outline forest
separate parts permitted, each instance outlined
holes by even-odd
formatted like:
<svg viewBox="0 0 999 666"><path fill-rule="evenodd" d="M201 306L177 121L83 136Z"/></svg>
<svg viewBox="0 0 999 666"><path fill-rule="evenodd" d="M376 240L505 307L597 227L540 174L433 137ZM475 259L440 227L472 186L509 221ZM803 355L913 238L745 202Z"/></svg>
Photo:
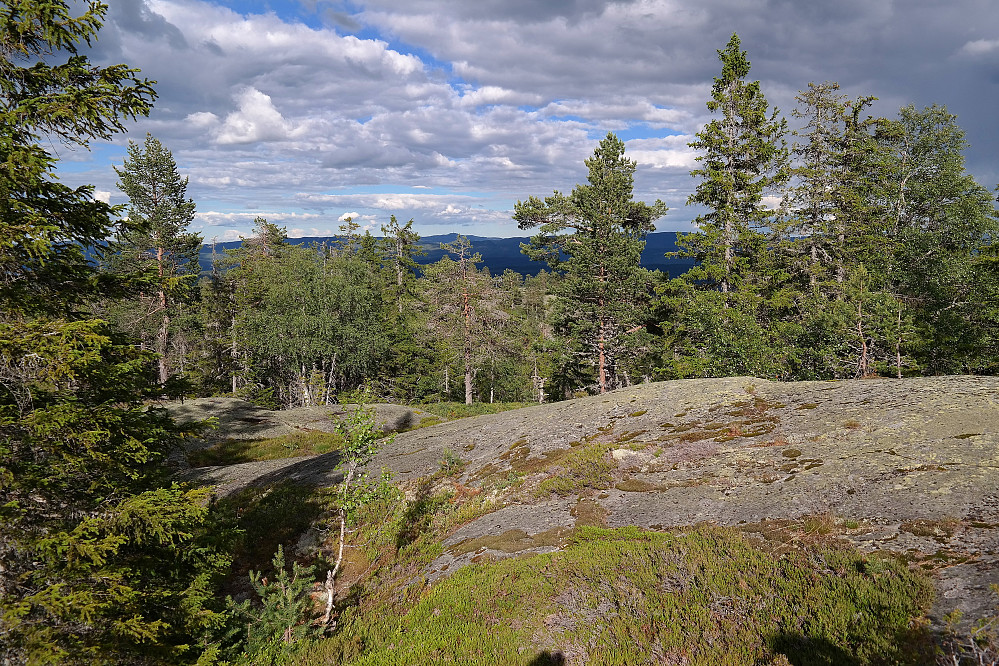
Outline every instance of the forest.
<svg viewBox="0 0 999 666"><path fill-rule="evenodd" d="M798 95L794 129L767 100L736 35L719 53L721 68L707 103L715 118L695 137L697 230L681 237L678 255L696 260L696 267L675 278L640 267L643 239L667 212L665 204L633 201L635 162L625 157L625 142L608 133L585 162L589 179L568 193L525 194L512 213L520 228L534 234L522 252L547 267L534 276L488 274L467 238L459 237L441 261L419 268L414 221L387 220L377 238L348 220L332 243L303 248L289 242L285 230L261 218L239 248L219 253L207 275L197 265L203 238L189 230L197 209L169 149L152 136L129 144L127 159L116 175L129 203L122 211L94 199L92 187L71 188L59 182L52 141L81 146L122 133L128 121L148 114L157 96L152 84L126 65L97 67L77 50L97 37L105 8L95 2L80 16L64 1L16 0L0 9L0 226L0 660L11 663L222 663L233 643L234 611L217 597L236 535L218 521L207 491L172 482L162 462L184 439L197 435L150 406L165 398L227 395L275 409L353 401L359 395L396 403L556 401L656 380L744 375L787 380L995 373L999 368L999 229L993 195L964 169L965 133L945 107L901 108L893 119L868 116L873 97L848 98L835 83L810 84Z"/></svg>
<svg viewBox="0 0 999 666"><path fill-rule="evenodd" d="M306 248L290 245L284 230L261 218L242 246L216 255L210 275L202 275L196 256L203 239L187 230L196 210L169 151L152 136L131 145L119 181L130 200L124 223L102 251L101 272L109 279L144 273L156 283L125 297L91 299L90 310L159 355L159 381L184 381L187 395L231 394L276 407L328 404L361 388L394 402L559 400L644 381L741 375L794 380L996 372L997 220L992 194L964 170L965 133L944 107L902 108L893 119L865 115L875 97L846 98L834 83L811 84L797 96L796 131L770 106L758 83L747 79L751 65L736 36L719 55L723 66L707 104L717 117L697 135L696 189L689 202L703 208L695 232L680 235L678 257L696 260L696 267L677 277L641 268L643 238L668 211L662 202L647 204L632 200L634 162L626 157L624 143L610 133L585 162L589 180L567 193L526 197L513 212L521 229L536 233L522 251L544 267L537 275L490 274L466 239L447 245L445 259L419 267L419 235L392 216L376 238L349 220L331 242Z"/></svg>

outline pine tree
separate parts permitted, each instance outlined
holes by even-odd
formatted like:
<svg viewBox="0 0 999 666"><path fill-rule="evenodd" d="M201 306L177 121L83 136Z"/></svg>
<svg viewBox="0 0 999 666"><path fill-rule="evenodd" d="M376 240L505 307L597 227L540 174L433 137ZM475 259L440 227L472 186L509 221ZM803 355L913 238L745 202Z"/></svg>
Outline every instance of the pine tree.
<svg viewBox="0 0 999 666"><path fill-rule="evenodd" d="M152 293L140 295L138 318L133 310L127 318L140 323L150 322L155 324L154 349L159 354L158 369L160 383L165 383L171 374L170 359L171 319L180 303L189 302L195 294L196 281L199 271L198 255L202 241L201 235L186 231L195 214L195 203L185 195L189 179L180 177L172 153L148 133L142 146L130 141L126 159L122 168L114 168L120 179L118 185L129 198L128 211L129 225L123 228L110 248L110 264L118 272L148 272Z"/></svg>
<svg viewBox="0 0 999 666"><path fill-rule="evenodd" d="M458 235L452 243L441 244L441 248L450 254L424 269L426 306L428 310L427 322L436 342L444 372L449 373L450 364L456 361L462 372L465 404L472 404L474 393L474 379L481 363L496 342L498 319L503 316L499 307L497 290L493 287L488 273L477 268L482 259L480 254L471 252L471 245L466 237ZM445 394L449 393L449 377L445 382Z"/></svg>
<svg viewBox="0 0 999 666"><path fill-rule="evenodd" d="M404 313L405 301L413 296L412 291L417 272L416 257L427 254L419 244L420 236L412 229L413 219L401 226L393 214L388 224L380 227L383 234L382 249L383 261L391 273L393 278L389 281L389 300L394 302L399 315Z"/></svg>
<svg viewBox="0 0 999 666"><path fill-rule="evenodd" d="M654 221L666 213L666 207L660 200L651 205L632 200L635 162L624 157L624 142L609 133L585 162L589 171L588 184L576 186L568 197L557 191L543 201L534 196L516 204L514 218L522 229L538 228L539 232L521 250L533 260L545 260L553 270L563 274L552 289L556 298L553 314L554 331L565 343L572 356L563 366L564 372L577 373L581 363L595 370L597 389L602 393L613 388L621 381L616 361L628 354L628 337L643 327L649 280L639 264L645 235L654 229Z"/></svg>

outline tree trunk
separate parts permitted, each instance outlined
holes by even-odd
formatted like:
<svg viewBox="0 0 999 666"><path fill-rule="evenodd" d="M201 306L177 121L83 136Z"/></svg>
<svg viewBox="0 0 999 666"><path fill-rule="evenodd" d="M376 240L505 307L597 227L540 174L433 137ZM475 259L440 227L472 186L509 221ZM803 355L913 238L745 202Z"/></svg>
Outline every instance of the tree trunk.
<svg viewBox="0 0 999 666"><path fill-rule="evenodd" d="M163 317L157 339L157 350L159 354L158 371L159 369L159 381L162 385L166 382L169 376L169 370L166 358L168 341L169 327L169 316L167 310L167 298L165 289L163 285L164 275L163 256L165 250L161 247L157 247L157 256L158 272L160 280L160 285L158 293L160 306L163 313Z"/></svg>
<svg viewBox="0 0 999 666"><path fill-rule="evenodd" d="M345 503L348 490L356 469L356 463L351 463L341 487L341 505L339 509L339 516L340 528L338 554L336 562L332 570L328 571L326 581L324 586L327 596L326 610L321 622L325 626L330 622L333 610L334 594L334 580L342 563L345 540L345 532L346 514Z"/></svg>
<svg viewBox="0 0 999 666"><path fill-rule="evenodd" d="M237 367L236 365L238 356L236 330L236 317L234 313L232 318L231 333L232 338L231 343L231 356L233 364L232 377L232 392L235 396L237 389Z"/></svg>
<svg viewBox="0 0 999 666"><path fill-rule="evenodd" d="M606 339L605 334L606 323L602 318L599 324L598 353L598 372L599 392L602 394L607 392L607 362L605 346Z"/></svg>
<svg viewBox="0 0 999 666"><path fill-rule="evenodd" d="M901 354L902 334L902 314L901 303L899 303L897 325L896 348L896 358L897 378L902 379L902 358Z"/></svg>
<svg viewBox="0 0 999 666"><path fill-rule="evenodd" d="M473 393L472 389L473 381L473 371L471 361L471 352L470 347L466 345L464 360L465 365L464 372L465 404L471 406Z"/></svg>
<svg viewBox="0 0 999 666"><path fill-rule="evenodd" d="M862 304L858 303L858 322L857 327L861 345L861 354L858 365L858 373L861 378L869 376L869 369L868 348L862 325Z"/></svg>
<svg viewBox="0 0 999 666"><path fill-rule="evenodd" d="M463 302L464 326L464 351L463 349L464 370L465 404L472 405L472 362L471 317L470 296L468 288L468 281L467 272L463 264L462 269L464 283ZM464 264L464 256L462 260Z"/></svg>
<svg viewBox="0 0 999 666"><path fill-rule="evenodd" d="M170 318L167 314L164 314L158 334L157 339L157 350L159 354L158 369L160 383L164 385L169 377L169 369L166 356L167 356L168 335Z"/></svg>
<svg viewBox="0 0 999 666"><path fill-rule="evenodd" d="M304 364L301 364L300 379L303 394L302 398L303 406L307 407L312 405L312 399L308 384L306 377L306 370Z"/></svg>

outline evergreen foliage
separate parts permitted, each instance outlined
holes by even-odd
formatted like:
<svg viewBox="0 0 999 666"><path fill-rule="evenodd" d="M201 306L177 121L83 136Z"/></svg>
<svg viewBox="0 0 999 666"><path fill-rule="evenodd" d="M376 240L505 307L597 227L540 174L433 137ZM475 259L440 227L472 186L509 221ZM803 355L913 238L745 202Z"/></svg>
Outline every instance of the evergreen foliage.
<svg viewBox="0 0 999 666"><path fill-rule="evenodd" d="M649 278L639 265L645 234L654 229L654 221L666 213L666 206L660 200L651 205L632 200L635 162L624 157L624 142L610 133L585 162L589 172L588 185L579 185L567 196L557 192L543 201L533 196L516 204L514 218L522 230L538 227L539 233L521 248L531 259L545 261L561 276L554 284L553 293L557 298L552 315L552 326L565 355L561 358L559 375L572 375L577 382L587 373L593 372L597 389L602 393L627 380L625 360L635 352L631 336L645 328L644 308L649 287Z"/></svg>
<svg viewBox="0 0 999 666"><path fill-rule="evenodd" d="M475 267L481 260L481 254L471 252L471 245L466 237L459 235L453 243L442 244L442 248L455 258L446 256L423 271L427 286L428 323L438 349L443 352L445 379L444 393L449 397L450 391L448 371L451 364L456 362L463 375L465 404L472 405L474 380L481 364L500 337L499 325L503 318L498 302L498 294L489 275Z"/></svg>
<svg viewBox="0 0 999 666"><path fill-rule="evenodd" d="M100 274L85 260L83 249L105 239L115 227L111 207L92 199L92 187L69 188L56 181L54 158L39 145L45 134L84 147L90 138L109 138L127 118L147 114L154 95L149 84L124 65L98 69L77 53L77 46L93 42L107 6L89 2L80 16L73 16L67 3L15 0L0 9L0 93L0 267L0 621L0 659L11 664L189 662L198 658L198 641L221 617L211 610L214 578L227 561L206 536L209 517L205 493L165 483L161 471L165 455L185 433L144 401L161 390L147 371L154 360L105 322L80 312L82 302L124 292L120 279Z"/></svg>
<svg viewBox="0 0 999 666"><path fill-rule="evenodd" d="M316 617L315 606L311 593L315 580L312 566L306 567L292 561L290 570L286 565L283 548L280 544L272 560L272 577L264 576L262 571L249 571L249 580L257 599L255 605L248 600L238 604L229 601L232 612L243 621L238 643L243 648L237 659L237 663L268 665L285 663L297 648L297 644L309 634L311 620Z"/></svg>
<svg viewBox="0 0 999 666"><path fill-rule="evenodd" d="M118 273L138 275L148 287L144 292L114 308L114 320L145 342L149 338L158 356L158 375L160 383L166 383L171 374L171 340L176 337L178 309L191 302L196 293L196 282L199 272L198 254L202 243L201 235L186 231L195 214L195 203L186 196L188 178L181 178L171 152L148 133L142 147L130 140L123 168L114 168L120 179L118 186L128 197L128 224L119 228L115 242L111 243L104 258L110 269Z"/></svg>
<svg viewBox="0 0 999 666"><path fill-rule="evenodd" d="M659 285L659 316L667 336L660 377L718 376L741 374L774 377L787 376L785 369L792 363L794 350L789 348L785 311L789 303L783 287L784 277L767 236L774 223L774 212L764 204L764 195L777 193L789 176L788 152L785 144L786 124L775 109L771 110L758 81L745 81L751 67L737 35L733 35L725 49L717 51L722 65L721 75L715 79L707 109L721 115L707 124L690 146L698 150L701 167L690 173L701 180L687 203L708 207L695 221L700 230L678 238L679 256L694 258L699 263L680 277Z"/></svg>

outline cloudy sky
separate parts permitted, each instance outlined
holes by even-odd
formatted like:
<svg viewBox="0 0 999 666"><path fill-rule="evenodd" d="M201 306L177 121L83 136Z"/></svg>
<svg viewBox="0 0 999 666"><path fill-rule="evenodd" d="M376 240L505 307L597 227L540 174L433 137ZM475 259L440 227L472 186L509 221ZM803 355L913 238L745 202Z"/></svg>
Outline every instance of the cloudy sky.
<svg viewBox="0 0 999 666"><path fill-rule="evenodd" d="M140 141L148 131L171 149L199 210L194 227L208 242L246 235L257 215L288 228L290 236L331 234L348 215L377 233L390 215L409 220L422 235L453 232L489 236L526 236L510 218L515 201L570 188L587 177L583 161L610 130L626 141L628 155L637 160L636 199L663 199L671 208L658 230L687 230L696 212L683 204L696 183L689 175L695 156L686 144L710 117L704 104L720 67L716 53L736 31L769 100L789 116L796 93L810 82L838 81L846 94L879 96L875 113L892 117L902 105L945 104L967 131L969 169L989 189L999 181L996 111L999 106L999 3L989 0L389 0L108 0L111 7L91 59L104 64L127 62L155 81L159 97L153 113L112 144L93 144L91 152L60 150L62 178L69 184L91 183L114 204L123 202L112 166L121 166L128 138Z"/></svg>

